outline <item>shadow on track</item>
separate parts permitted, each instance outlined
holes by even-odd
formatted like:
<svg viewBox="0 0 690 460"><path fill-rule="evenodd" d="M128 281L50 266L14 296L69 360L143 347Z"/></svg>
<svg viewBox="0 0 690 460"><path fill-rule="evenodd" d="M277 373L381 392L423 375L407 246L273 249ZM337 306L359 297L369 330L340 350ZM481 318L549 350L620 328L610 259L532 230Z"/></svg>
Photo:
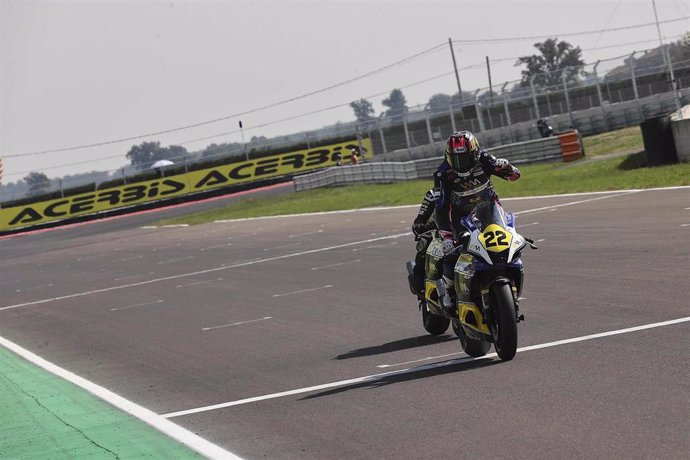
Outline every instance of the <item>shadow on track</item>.
<svg viewBox="0 0 690 460"><path fill-rule="evenodd" d="M408 349L425 346L438 344L459 339L454 336L442 336L422 335L424 336L413 337L396 341L390 342L380 345L357 349L337 356L335 360L342 360L352 358L370 356Z"/></svg>
<svg viewBox="0 0 690 460"><path fill-rule="evenodd" d="M503 361L491 358L462 358L453 361L421 366L418 371L411 369L378 376L372 376L370 380L340 387L303 397L299 400L306 400L335 395L341 393L352 390L361 389L374 389L392 384L438 376L453 373L469 371L504 363Z"/></svg>

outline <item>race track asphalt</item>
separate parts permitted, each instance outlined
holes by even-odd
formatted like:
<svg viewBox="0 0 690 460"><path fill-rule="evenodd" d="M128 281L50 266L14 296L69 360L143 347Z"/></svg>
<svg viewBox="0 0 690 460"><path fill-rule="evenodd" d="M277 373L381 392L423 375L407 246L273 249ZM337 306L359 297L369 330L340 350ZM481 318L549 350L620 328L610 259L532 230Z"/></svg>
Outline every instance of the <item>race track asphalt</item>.
<svg viewBox="0 0 690 460"><path fill-rule="evenodd" d="M690 256L690 188L504 200L504 207L517 213L518 231L536 240L540 249L524 253L526 276L521 309L527 319L519 325L519 352L513 361L503 363L496 357L468 360L451 332L437 338L427 335L406 281L405 262L415 255L409 228L417 210L411 207L239 221L178 228L142 228L141 218L133 217L0 240L1 270L0 335L67 369L157 413L244 458L512 458L690 458L690 360L686 357L690 338L689 264Z"/></svg>

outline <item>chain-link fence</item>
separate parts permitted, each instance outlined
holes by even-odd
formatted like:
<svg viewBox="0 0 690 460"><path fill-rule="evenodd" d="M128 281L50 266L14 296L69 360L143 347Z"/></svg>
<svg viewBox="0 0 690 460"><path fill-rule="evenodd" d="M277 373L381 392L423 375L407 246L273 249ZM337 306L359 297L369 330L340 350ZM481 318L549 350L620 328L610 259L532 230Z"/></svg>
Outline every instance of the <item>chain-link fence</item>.
<svg viewBox="0 0 690 460"><path fill-rule="evenodd" d="M464 101L464 105L452 104L445 110L432 110L428 107L412 107L405 115L395 118L383 118L365 124L366 133L373 139L375 153L385 153L433 143L446 137L450 132L460 129L472 130L486 147L538 138L537 120L547 117L556 130L579 129L586 136L637 124L643 120L675 110L690 102L690 49L677 45L669 45L662 54L659 49L644 53L636 53L586 65L578 78L569 78L571 68L537 75L526 81L517 80L474 91L472 99Z"/></svg>
<svg viewBox="0 0 690 460"><path fill-rule="evenodd" d="M9 202L35 195L57 197L150 179L156 175L169 175L229 163L243 161L295 150L308 149L362 137L370 137L374 152L366 152L365 160L371 159L372 153L395 161L395 152L404 152L421 145L433 149L453 131L464 129L474 132L483 146L488 148L540 138L536 123L541 118L548 118L556 132L576 128L585 136L638 124L643 120L667 113L690 102L690 48L677 43L651 50L634 53L586 65L577 76L571 79L572 69L537 75L526 81L515 80L475 90L469 98L465 92L461 104L454 97L447 108L424 106L411 107L401 116L384 116L364 122L351 122L277 138L257 140L243 145L229 144L208 147L202 151L170 158L175 164L155 171L129 166L115 170L94 173L87 180L83 177L56 179L44 184L39 193L26 187L0 187L0 204L6 208Z"/></svg>

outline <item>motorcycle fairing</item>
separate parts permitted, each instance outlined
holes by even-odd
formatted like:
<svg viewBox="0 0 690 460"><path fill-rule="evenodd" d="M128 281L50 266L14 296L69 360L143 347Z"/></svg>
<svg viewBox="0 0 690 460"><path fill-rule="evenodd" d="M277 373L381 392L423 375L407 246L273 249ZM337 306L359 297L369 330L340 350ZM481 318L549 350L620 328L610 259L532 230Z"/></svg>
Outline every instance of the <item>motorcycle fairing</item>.
<svg viewBox="0 0 690 460"><path fill-rule="evenodd" d="M491 331L485 321L480 308L475 303L458 302L458 316L465 332L473 338L480 339L488 341L492 341Z"/></svg>

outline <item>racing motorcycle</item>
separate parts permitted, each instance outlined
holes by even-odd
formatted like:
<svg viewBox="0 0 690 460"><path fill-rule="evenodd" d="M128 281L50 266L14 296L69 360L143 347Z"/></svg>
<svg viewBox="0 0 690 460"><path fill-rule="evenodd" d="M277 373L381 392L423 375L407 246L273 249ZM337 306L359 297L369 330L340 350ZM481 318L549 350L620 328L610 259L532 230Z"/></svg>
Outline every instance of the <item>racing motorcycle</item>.
<svg viewBox="0 0 690 460"><path fill-rule="evenodd" d="M498 202L492 201L478 204L472 213L461 220L471 234L463 238L463 249L454 268L454 294L451 298L456 309L451 313L443 308L442 297L448 294L441 279L443 258L442 239L435 229L419 235L418 240L430 239L425 258L425 280L423 292L418 294L411 283L411 289L420 299L419 307L421 311L424 328L432 335L444 334L452 322L454 331L459 338L464 352L473 357L485 356L493 342L498 356L503 360L510 360L515 356L517 348L517 324L525 318L520 312L518 300L523 288L523 265L521 259L522 251L528 246L537 249L533 241L519 234L515 229L515 219L513 213L506 213ZM412 284L413 262L407 262L408 278Z"/></svg>

